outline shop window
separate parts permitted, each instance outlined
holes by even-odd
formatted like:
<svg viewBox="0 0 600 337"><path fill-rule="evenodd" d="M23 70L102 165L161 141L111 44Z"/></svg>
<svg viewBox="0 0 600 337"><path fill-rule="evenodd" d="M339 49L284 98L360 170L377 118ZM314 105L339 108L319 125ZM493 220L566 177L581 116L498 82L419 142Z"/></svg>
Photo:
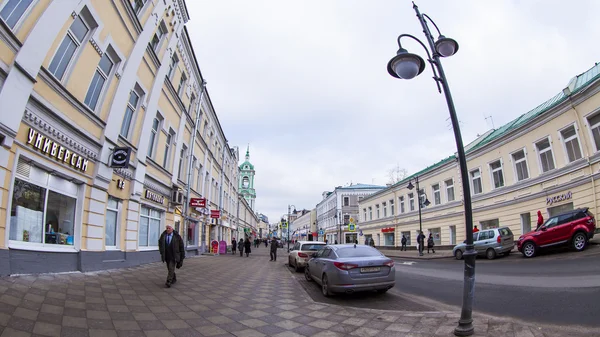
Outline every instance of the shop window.
<svg viewBox="0 0 600 337"><path fill-rule="evenodd" d="M161 225L161 221L163 212L158 210L142 206L141 208L139 230L139 247L157 247L160 233Z"/></svg>
<svg viewBox="0 0 600 337"><path fill-rule="evenodd" d="M511 155L513 160L516 177L517 181L521 181L529 178L528 168L526 159L525 152L524 150L519 150Z"/></svg>
<svg viewBox="0 0 600 337"><path fill-rule="evenodd" d="M434 199L434 205L440 205L441 203L441 199L440 186L439 184L435 184L432 186L432 190Z"/></svg>
<svg viewBox="0 0 600 337"><path fill-rule="evenodd" d="M8 0L5 4L0 12L0 16L7 25L12 29L14 29L16 25L20 20L33 2L33 0Z"/></svg>
<svg viewBox="0 0 600 337"><path fill-rule="evenodd" d="M555 167L552 149L549 138L545 138L535 144L539 155L540 164L542 173L547 172L554 169Z"/></svg>
<svg viewBox="0 0 600 337"><path fill-rule="evenodd" d="M455 200L455 195L454 190L453 179L450 179L445 181L446 190L447 202L450 202Z"/></svg>
<svg viewBox="0 0 600 337"><path fill-rule="evenodd" d="M40 186L15 177L11 208L10 233L10 240L45 244L68 245L74 245L74 227L76 204L76 198L62 194L45 186ZM60 179L62 184L72 184L54 176L52 179L48 179L48 185L53 186L52 181Z"/></svg>
<svg viewBox="0 0 600 337"><path fill-rule="evenodd" d="M115 53L109 48L106 52L104 52L100 60L88 89L84 102L89 108L95 111L100 97L103 91L109 85L105 85L112 74L112 72L119 60Z"/></svg>
<svg viewBox="0 0 600 337"><path fill-rule="evenodd" d="M108 247L117 247L118 227L118 219L120 200L110 197L109 197L107 202L107 206L105 228L105 245Z"/></svg>
<svg viewBox="0 0 600 337"><path fill-rule="evenodd" d="M502 164L501 160L497 160L489 164L492 181L494 188L499 188L504 186L504 182Z"/></svg>
<svg viewBox="0 0 600 337"><path fill-rule="evenodd" d="M547 210L549 217L553 217L554 216L574 209L574 205L571 201L571 203L567 203L560 205L548 208Z"/></svg>
<svg viewBox="0 0 600 337"><path fill-rule="evenodd" d="M441 228L437 227L438 228L433 228L429 229L429 233L433 235L432 236L434 240L434 244L437 246L441 245ZM428 236L427 237L425 240L425 244L427 244L427 240Z"/></svg>
<svg viewBox="0 0 600 337"><path fill-rule="evenodd" d="M403 234L405 236L407 241L406 242L407 246L411 246L412 245L411 240L411 233L408 231L404 232L401 232L401 238Z"/></svg>
<svg viewBox="0 0 600 337"><path fill-rule="evenodd" d="M385 246L394 246L394 238L395 234L393 233L388 233L384 234L384 242Z"/></svg>
<svg viewBox="0 0 600 337"><path fill-rule="evenodd" d="M560 131L567 156L568 162L572 162L582 158L582 154L581 149L579 142L577 133L574 125L572 125Z"/></svg>
<svg viewBox="0 0 600 337"><path fill-rule="evenodd" d="M476 170L470 172L472 186L472 190L473 194L478 194L482 193L481 174L480 170L476 168Z"/></svg>

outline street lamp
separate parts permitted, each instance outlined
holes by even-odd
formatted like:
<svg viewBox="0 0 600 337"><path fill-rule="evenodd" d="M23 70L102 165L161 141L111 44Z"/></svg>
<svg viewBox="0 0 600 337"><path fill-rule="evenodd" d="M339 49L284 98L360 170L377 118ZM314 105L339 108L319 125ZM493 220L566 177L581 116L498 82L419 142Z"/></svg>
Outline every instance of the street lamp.
<svg viewBox="0 0 600 337"><path fill-rule="evenodd" d="M457 336L471 336L474 332L472 313L472 309L474 297L475 277L475 259L476 253L473 248L473 227L471 197L468 181L468 172L464 148L456 111L445 74L439 57L453 56L458 51L458 43L454 40L443 36L437 26L428 15L420 13L417 6L413 1L413 6L433 55L430 54L430 50L417 38L408 34L400 34L397 39L399 48L396 56L389 61L387 69L392 77L404 79L411 79L423 72L426 62L418 55L410 53L400 45L401 37L409 37L418 42L426 51L429 63L431 63L435 82L441 94L440 82L441 83L448 107L456 144L463 190L466 237L466 251L463 255L465 260L464 271L463 302L460 319L453 333ZM426 18L433 24L439 35L435 42L425 19Z"/></svg>
<svg viewBox="0 0 600 337"><path fill-rule="evenodd" d="M291 209L292 207L294 208L293 213L296 214L296 206L294 205L288 205L288 217L287 222L288 220L287 229L287 247L289 252L289 230L291 213Z"/></svg>
<svg viewBox="0 0 600 337"><path fill-rule="evenodd" d="M419 186L419 180L417 175L415 178L417 194L418 204L419 226L419 232L422 233L422 221L421 210L422 206L428 206L431 204L426 195L424 192L422 193ZM407 187L410 191L411 190L415 187L412 185L412 181L409 181L409 183ZM421 256L423 255L422 251L423 247L419 244L419 255ZM425 201L422 201L421 196L425 194Z"/></svg>

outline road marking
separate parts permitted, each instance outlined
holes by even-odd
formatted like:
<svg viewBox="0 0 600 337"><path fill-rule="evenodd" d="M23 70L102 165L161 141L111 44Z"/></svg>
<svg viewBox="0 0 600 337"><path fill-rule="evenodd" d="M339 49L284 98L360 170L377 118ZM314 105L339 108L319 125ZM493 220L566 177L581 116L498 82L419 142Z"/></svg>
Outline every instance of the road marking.
<svg viewBox="0 0 600 337"><path fill-rule="evenodd" d="M403 262L400 264L407 265L412 266L412 265L416 263L417 262L411 261L406 261L408 262Z"/></svg>

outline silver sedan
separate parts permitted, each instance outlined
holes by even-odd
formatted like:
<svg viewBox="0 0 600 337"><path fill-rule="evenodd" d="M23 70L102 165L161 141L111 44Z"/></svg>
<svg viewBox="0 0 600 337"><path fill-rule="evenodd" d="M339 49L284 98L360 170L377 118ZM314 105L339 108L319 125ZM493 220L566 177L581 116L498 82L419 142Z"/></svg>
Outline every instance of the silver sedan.
<svg viewBox="0 0 600 337"><path fill-rule="evenodd" d="M328 245L319 251L313 254L305 269L305 277L307 281L316 281L321 287L324 296L329 296L335 293L349 293L373 290L383 293L395 286L395 272L394 261L384 255L376 249L365 245L345 244L343 245Z"/></svg>

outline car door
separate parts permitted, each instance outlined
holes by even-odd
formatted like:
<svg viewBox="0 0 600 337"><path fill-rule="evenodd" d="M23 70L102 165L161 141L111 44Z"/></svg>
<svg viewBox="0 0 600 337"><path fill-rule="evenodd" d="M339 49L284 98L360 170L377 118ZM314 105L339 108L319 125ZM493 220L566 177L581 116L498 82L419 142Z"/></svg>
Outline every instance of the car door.
<svg viewBox="0 0 600 337"><path fill-rule="evenodd" d="M541 247L545 246L550 245L554 242L554 231L555 227L558 223L558 216L556 216L551 218L539 229L538 233L538 243Z"/></svg>
<svg viewBox="0 0 600 337"><path fill-rule="evenodd" d="M479 255L484 253L486 249L485 244L486 246L486 242L489 238L489 230L485 230L483 231L478 232L479 236L477 240L478 241L474 241L474 247L476 251Z"/></svg>
<svg viewBox="0 0 600 337"><path fill-rule="evenodd" d="M558 243L560 242L564 242L570 239L571 233L577 222L576 219L576 213L568 213L570 214L565 214L558 216L558 222L554 229L554 237L555 237L554 241Z"/></svg>
<svg viewBox="0 0 600 337"><path fill-rule="evenodd" d="M310 271L311 275L315 278L319 280L321 279L322 272L325 262L324 256L328 255L330 250L328 247L317 252L317 257L312 260L311 259Z"/></svg>

